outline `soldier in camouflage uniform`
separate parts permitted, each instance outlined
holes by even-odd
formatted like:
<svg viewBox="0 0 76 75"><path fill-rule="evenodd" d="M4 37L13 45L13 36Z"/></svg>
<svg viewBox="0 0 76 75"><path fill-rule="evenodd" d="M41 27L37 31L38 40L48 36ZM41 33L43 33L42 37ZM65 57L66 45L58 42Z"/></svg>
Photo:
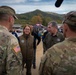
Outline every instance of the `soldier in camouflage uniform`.
<svg viewBox="0 0 76 75"><path fill-rule="evenodd" d="M12 26L14 23L14 17L15 19L18 17L15 16L15 12L11 7L7 6L0 6L0 75L22 75L22 57L20 48L17 40L16 37L9 32L12 27Z"/></svg>
<svg viewBox="0 0 76 75"><path fill-rule="evenodd" d="M48 52L47 50L46 52L42 58L41 61L39 69L39 75L76 75L76 11L72 11L68 13L67 13L64 19L62 27L63 27L63 32L66 38L64 41L53 46L49 49L48 48Z"/></svg>

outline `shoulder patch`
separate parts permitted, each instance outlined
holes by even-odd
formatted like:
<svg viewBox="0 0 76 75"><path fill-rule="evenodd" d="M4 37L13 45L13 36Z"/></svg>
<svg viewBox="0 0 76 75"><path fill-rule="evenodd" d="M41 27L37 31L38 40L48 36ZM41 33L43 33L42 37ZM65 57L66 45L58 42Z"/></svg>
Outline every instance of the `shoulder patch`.
<svg viewBox="0 0 76 75"><path fill-rule="evenodd" d="M21 50L20 49L19 45L18 45L13 48L16 53L17 53Z"/></svg>

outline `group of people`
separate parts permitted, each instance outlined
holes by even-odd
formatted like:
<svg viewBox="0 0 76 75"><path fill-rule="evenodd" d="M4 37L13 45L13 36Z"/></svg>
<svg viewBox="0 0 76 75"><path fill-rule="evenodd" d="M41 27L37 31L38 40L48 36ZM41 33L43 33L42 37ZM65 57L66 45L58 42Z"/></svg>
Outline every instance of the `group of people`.
<svg viewBox="0 0 76 75"><path fill-rule="evenodd" d="M56 44L49 48L43 56L40 63L39 71L39 75L76 75L76 11L72 11L68 13L67 13L64 18L62 27L63 29L63 34L65 38L65 40L61 42Z"/></svg>
<svg viewBox="0 0 76 75"><path fill-rule="evenodd" d="M23 36L22 34L19 38L20 41L19 42L21 50L23 57L23 68L26 67L26 75L31 75L31 69L33 63L33 67L35 70L36 66L36 46L40 43L41 39L40 38L37 34L38 33L34 33L31 26L30 26L26 24L24 28L23 29ZM36 42L36 38L37 40L39 42ZM26 62L26 66L24 66L25 64Z"/></svg>
<svg viewBox="0 0 76 75"><path fill-rule="evenodd" d="M5 74L10 75L17 75L15 74L20 75L22 75L22 72L25 67L26 67L26 75L31 75L31 67L33 63L33 67L35 70L36 66L36 46L40 43L41 39L42 38L38 37L37 33L36 33L32 30L31 26L27 25L25 25L25 27L23 29L23 33L19 38L13 29L12 28L13 24L14 26L14 20L18 18L16 17L15 13L15 10L12 8L8 6L0 6L0 75L7 75ZM35 41L38 40L37 42Z"/></svg>
<svg viewBox="0 0 76 75"><path fill-rule="evenodd" d="M23 29L23 33L20 37L19 35L19 40L13 35L9 32L12 30L12 27L14 24L15 19L18 19L15 14L16 14L14 9L8 6L0 6L0 75L23 75L23 70L26 66L26 75L32 75L31 72L31 67L33 63L33 65L34 70L36 67L36 48L39 43L40 43L41 39L40 35L39 37L38 35L31 25L26 24ZM42 36L43 48L43 53L44 53L41 59L41 61L39 67L39 75L76 75L76 43L76 11L72 11L68 13L67 13L64 18L62 27L63 29L63 34L59 32L58 31L58 27L56 22L54 21L48 23L46 35L45 34L43 38ZM36 41L37 40L39 41Z"/></svg>

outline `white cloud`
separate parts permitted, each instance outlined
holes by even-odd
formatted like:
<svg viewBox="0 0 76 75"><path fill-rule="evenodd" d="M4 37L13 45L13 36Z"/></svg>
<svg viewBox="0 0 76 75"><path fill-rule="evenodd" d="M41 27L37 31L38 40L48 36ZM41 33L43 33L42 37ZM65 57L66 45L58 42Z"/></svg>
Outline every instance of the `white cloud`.
<svg viewBox="0 0 76 75"><path fill-rule="evenodd" d="M35 1L42 1L40 0L32 0Z"/></svg>
<svg viewBox="0 0 76 75"><path fill-rule="evenodd" d="M1 0L0 3L5 3L3 4L7 3L9 4L12 3L19 3L27 1L25 0Z"/></svg>
<svg viewBox="0 0 76 75"><path fill-rule="evenodd" d="M76 7L76 4L71 5L67 4L69 5L62 5L61 7L57 8L53 5L17 5L11 6L14 8L18 14L21 13L25 13L31 11L35 11L33 10L39 9L43 11L53 12L61 14L63 14L73 10L76 10L76 8L73 7Z"/></svg>
<svg viewBox="0 0 76 75"><path fill-rule="evenodd" d="M30 2L33 1L41 1L39 0L29 0L30 1L28 4L28 0L13 0L14 1L8 0L3 1L5 0L1 0L0 3L1 6L2 1L5 5L4 1L5 2L9 3L6 5L10 4L8 5L12 7L16 10L17 13L24 13L38 9L42 10L43 11L53 12L60 13L60 14L67 13L69 11L75 10L76 12L76 8L74 7L76 7L76 3L72 3L68 4L70 3L65 4L67 3L62 3L62 5L58 8L55 7L54 2L55 1L51 2ZM13 3L14 3L14 4L13 5ZM17 4L18 3L20 4ZM22 3L23 3L23 4L22 5Z"/></svg>
<svg viewBox="0 0 76 75"><path fill-rule="evenodd" d="M42 0L28 0L30 1L37 2Z"/></svg>

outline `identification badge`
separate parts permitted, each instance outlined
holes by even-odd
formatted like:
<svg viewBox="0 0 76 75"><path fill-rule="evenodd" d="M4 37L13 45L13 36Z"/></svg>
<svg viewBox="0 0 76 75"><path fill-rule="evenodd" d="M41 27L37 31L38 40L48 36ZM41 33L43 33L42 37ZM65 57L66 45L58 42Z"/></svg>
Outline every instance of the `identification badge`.
<svg viewBox="0 0 76 75"><path fill-rule="evenodd" d="M57 40L58 41L60 41L59 37Z"/></svg>
<svg viewBox="0 0 76 75"><path fill-rule="evenodd" d="M22 43L24 43L24 40L21 40Z"/></svg>

